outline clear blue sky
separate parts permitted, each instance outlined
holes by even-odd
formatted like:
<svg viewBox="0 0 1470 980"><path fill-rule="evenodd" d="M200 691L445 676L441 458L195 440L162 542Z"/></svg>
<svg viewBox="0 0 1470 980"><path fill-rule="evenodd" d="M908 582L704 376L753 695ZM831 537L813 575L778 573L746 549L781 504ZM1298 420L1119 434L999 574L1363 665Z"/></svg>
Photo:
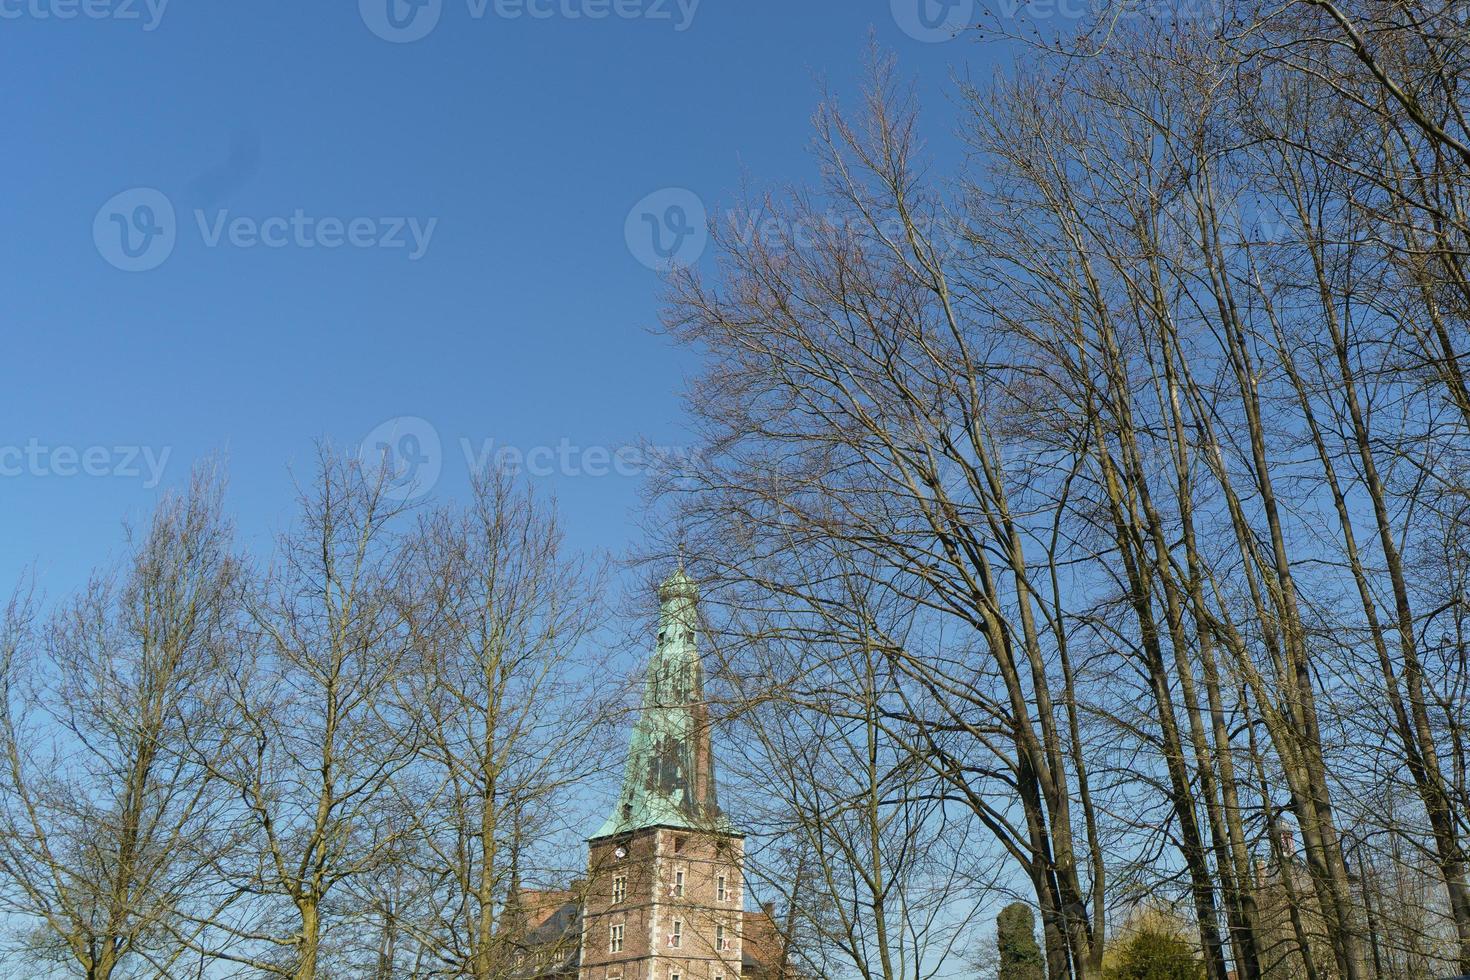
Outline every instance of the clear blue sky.
<svg viewBox="0 0 1470 980"><path fill-rule="evenodd" d="M986 50L964 40L930 44L905 31L888 0L700 0L609 0L446 0L417 11L401 0L390 22L384 0L172 0L158 13L159 0L0 0L0 200L4 384L0 388L0 587L34 561L53 596L117 549L119 519L145 514L162 487L179 484L196 458L219 450L229 458L232 507L249 542L282 526L293 509L290 467L306 472L315 438L354 446L385 420L409 415L430 421L443 444L437 494L453 495L465 479L461 439L515 446L682 444L679 392L695 361L648 330L657 320L659 283L624 235L631 208L662 188L688 188L715 213L734 201L745 174L760 184L811 178L810 119L822 77L838 92L854 95L870 29L920 86L936 151L952 153L951 74L962 68L985 75ZM637 543L638 477L548 476L563 505L574 545L620 552ZM150 271L125 271L124 232L144 264L165 255ZM166 214L138 210L161 199L176 212L164 237ZM434 29L409 44L384 40L426 28ZM160 487L149 475L166 452ZM405 247L376 247L385 234Z"/></svg>

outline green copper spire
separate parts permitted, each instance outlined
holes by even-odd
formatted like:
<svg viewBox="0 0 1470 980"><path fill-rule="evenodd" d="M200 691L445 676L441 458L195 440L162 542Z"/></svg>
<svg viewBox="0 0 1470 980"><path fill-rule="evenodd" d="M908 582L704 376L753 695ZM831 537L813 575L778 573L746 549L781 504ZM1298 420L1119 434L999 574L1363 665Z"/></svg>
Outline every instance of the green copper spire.
<svg viewBox="0 0 1470 980"><path fill-rule="evenodd" d="M640 714L632 735L623 787L612 814L594 837L598 838L658 826L731 832L717 804L708 714L703 691L703 673L696 643L698 631L698 592L695 583L685 573L682 567L659 587L660 613L656 647L648 665Z"/></svg>

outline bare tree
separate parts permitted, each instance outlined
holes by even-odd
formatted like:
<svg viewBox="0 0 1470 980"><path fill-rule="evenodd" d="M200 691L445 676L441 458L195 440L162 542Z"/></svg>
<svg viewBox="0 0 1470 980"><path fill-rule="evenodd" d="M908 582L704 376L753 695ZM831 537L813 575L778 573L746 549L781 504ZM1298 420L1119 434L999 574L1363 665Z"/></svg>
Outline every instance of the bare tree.
<svg viewBox="0 0 1470 980"><path fill-rule="evenodd" d="M758 644L748 643L718 671L733 754L725 754L726 768L745 789L739 804L747 836L746 874L754 894L777 901L766 903L790 953L792 974L922 980L946 974L974 942L978 907L992 898L997 867L974 848L977 830L964 803L914 753L915 735L899 733L915 691L903 696L894 686L917 686L895 673L883 649L824 637L817 622L810 633L792 630L762 630ZM877 618L861 594L862 581L854 576L852 605Z"/></svg>
<svg viewBox="0 0 1470 980"><path fill-rule="evenodd" d="M1209 976L1269 974L1279 930L1258 920L1257 902L1284 903L1306 975L1371 976L1385 960L1383 897L1367 877L1399 845L1433 856L1444 892L1407 918L1426 944L1445 922L1464 935L1463 672L1458 581L1466 444L1454 295L1461 182L1450 74L1462 51L1438 18L1395 3L1355 14L1372 21L1366 57L1342 4L1239 5L1218 23L1145 24L1122 8L1004 81L975 88L966 129L978 167L953 187L931 179L916 158L913 108L881 75L857 124L826 110L818 121L825 185L759 206L802 234L722 235L719 282L676 276L668 325L710 357L690 399L710 465L668 483L668 496L734 609L758 610L746 638L796 634L876 647L925 695L905 704L893 731L958 794L1034 882L1052 976L1096 973L1107 902L1129 903L1132 889L1185 888ZM1289 824L1303 845L1301 866L1267 888L1257 870ZM836 583L854 566L889 615L877 620ZM1414 802L1387 817L1362 803L1372 794L1410 788ZM964 221L945 239L933 230L949 199L964 200Z"/></svg>
<svg viewBox="0 0 1470 980"><path fill-rule="evenodd" d="M0 650L0 902L31 930L22 934L23 953L88 978L179 975L188 949L185 916L210 914L208 876L230 843L232 826L223 785L213 778L208 762L229 747L222 684L213 666L238 617L239 566L231 551L231 527L221 513L222 482L211 467L201 467L185 493L164 497L147 528L128 534L128 554L118 569L97 574L83 592L42 621L32 595L19 593L7 609Z"/></svg>
<svg viewBox="0 0 1470 980"><path fill-rule="evenodd" d="M779 601L817 618L832 635L881 648L895 670L927 693L912 715L913 751L954 790L1025 871L1041 909L1051 976L1095 975L1101 964L1103 868L1070 699L1070 669L1047 556L1052 512L1019 478L1009 454L1018 441L997 401L1009 368L988 337L972 329L935 230L943 213L919 181L914 108L880 65L859 122L829 110L819 118L821 151L835 213L800 195L775 223L786 232L742 240L715 230L728 256L726 289L708 288L691 275L677 280L668 322L675 335L709 352L709 372L689 398L709 442L703 465L674 487L694 551L707 557L710 578L733 590L728 602L759 606ZM808 574L833 562L859 569L873 588L931 618L907 637L884 635L882 625L862 621L828 574ZM962 753L936 734L963 731Z"/></svg>
<svg viewBox="0 0 1470 980"><path fill-rule="evenodd" d="M212 774L231 788L248 829L248 847L225 870L225 882L239 894L227 913L210 919L206 950L216 958L271 975L307 980L318 976L332 950L332 934L366 916L346 886L393 861L416 823L411 812L391 791L393 778L411 763L420 744L419 729L397 695L413 664L412 597L405 591L408 556L395 525L406 506L388 496L382 478L322 448L313 486L302 492L299 522L281 538L272 566L251 587L248 626L214 667L228 682L234 752L213 764Z"/></svg>
<svg viewBox="0 0 1470 980"><path fill-rule="evenodd" d="M409 865L417 899L398 911L406 947L422 949L421 975L496 977L525 968L531 951L526 930L526 894L538 880L567 879L580 871L580 829L568 821L575 794L604 763L609 712L620 704L590 667L589 642L602 621L601 573L568 551L555 511L506 471L474 474L467 506L439 509L422 520L414 541L415 669L403 682L406 705L423 737L416 765L400 773L399 790L421 816ZM573 958L578 935L533 950L538 957Z"/></svg>

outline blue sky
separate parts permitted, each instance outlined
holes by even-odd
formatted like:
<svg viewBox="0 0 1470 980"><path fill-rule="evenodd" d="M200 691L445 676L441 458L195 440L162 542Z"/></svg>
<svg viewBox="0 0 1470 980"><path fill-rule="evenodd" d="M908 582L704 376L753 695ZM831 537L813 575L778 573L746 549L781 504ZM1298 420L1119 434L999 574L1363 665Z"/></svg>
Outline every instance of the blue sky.
<svg viewBox="0 0 1470 980"><path fill-rule="evenodd" d="M354 447L376 429L410 452L438 439L436 494L452 496L465 480L464 444L558 452L544 483L560 497L573 545L621 554L638 544L639 478L582 451L571 471L559 461L569 450L686 442L678 396L696 360L656 334L659 277L645 265L657 221L672 235L695 207L719 215L749 178L758 186L811 179L810 120L824 78L836 92L855 95L870 30L920 85L936 154L953 154L950 77L957 71L987 74L987 50L967 41L929 41L914 0L412 0L391 0L328 0L0 0L0 199L4 384L0 388L0 577L6 587L32 562L53 596L117 551L120 519L145 515L161 489L183 481L193 460L217 451L228 457L232 507L247 543L258 543L291 518L293 468L305 474L316 438Z"/></svg>

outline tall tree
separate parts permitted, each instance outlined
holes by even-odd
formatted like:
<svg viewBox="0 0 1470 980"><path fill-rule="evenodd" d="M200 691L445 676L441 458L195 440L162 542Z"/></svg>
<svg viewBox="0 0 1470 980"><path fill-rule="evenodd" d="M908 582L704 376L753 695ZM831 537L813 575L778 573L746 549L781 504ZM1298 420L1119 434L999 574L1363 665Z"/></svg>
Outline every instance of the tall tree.
<svg viewBox="0 0 1470 980"><path fill-rule="evenodd" d="M734 602L758 608L787 607L820 622L822 634L877 648L921 697L904 707L910 751L942 779L1025 871L1041 908L1050 975L1095 975L1100 966L1104 870L1089 801L1063 623L1056 615L1054 505L1034 495L1012 467L1023 434L1005 424L1009 368L984 332L975 330L934 231L942 212L917 177L915 108L880 64L860 122L829 108L820 116L819 143L835 213L799 196L773 225L786 231L743 239L716 231L727 256L727 287L714 289L690 274L677 280L668 322L675 336L707 352L709 370L689 399L708 440L701 467L674 486L691 541ZM881 608L907 608L917 615L884 622L867 621L833 573L855 568Z"/></svg>
<svg viewBox="0 0 1470 980"><path fill-rule="evenodd" d="M410 806L392 792L393 778L412 762L422 733L400 696L414 653L411 632L413 597L405 588L408 559L397 524L406 507L388 496L382 477L322 448L313 485L302 490L298 523L281 537L272 565L251 585L248 623L214 669L228 683L228 706L237 736L228 755L211 766L212 777L228 785L239 801L249 847L225 872L240 898L229 914L209 921L208 952L219 959L292 980L314 980L331 953L333 933L370 917L359 902L346 900L351 886L399 859L416 822Z"/></svg>
<svg viewBox="0 0 1470 980"><path fill-rule="evenodd" d="M422 518L412 541L415 668L403 681L414 726L424 733L417 760L398 780L400 795L413 801L420 817L411 866L416 898L397 911L406 949L417 949L440 970L484 980L524 969L528 953L523 895L538 883L577 876L581 828L567 822L577 794L608 757L608 726L621 702L615 691L593 680L588 645L603 620L601 571L568 550L554 507L506 471L473 474L468 505L442 507ZM574 957L579 936L568 934L556 949L540 948L537 955L560 960Z"/></svg>
<svg viewBox="0 0 1470 980"><path fill-rule="evenodd" d="M26 924L23 954L92 980L131 975L179 976L193 930L186 918L215 913L211 872L229 848L233 826L224 785L213 776L209 763L231 747L223 677L215 670L219 649L237 624L240 568L232 552L231 526L221 512L222 480L208 466L198 469L186 491L164 497L147 527L127 534L127 555L117 568L97 573L79 595L60 604L44 621L30 592L18 593L6 610L0 648L0 907Z"/></svg>
<svg viewBox="0 0 1470 980"><path fill-rule="evenodd" d="M1023 903L1013 903L1002 909L997 919L997 940L999 951L999 980L1041 980L1044 974L1044 961L1035 937L1035 919L1031 908Z"/></svg>

